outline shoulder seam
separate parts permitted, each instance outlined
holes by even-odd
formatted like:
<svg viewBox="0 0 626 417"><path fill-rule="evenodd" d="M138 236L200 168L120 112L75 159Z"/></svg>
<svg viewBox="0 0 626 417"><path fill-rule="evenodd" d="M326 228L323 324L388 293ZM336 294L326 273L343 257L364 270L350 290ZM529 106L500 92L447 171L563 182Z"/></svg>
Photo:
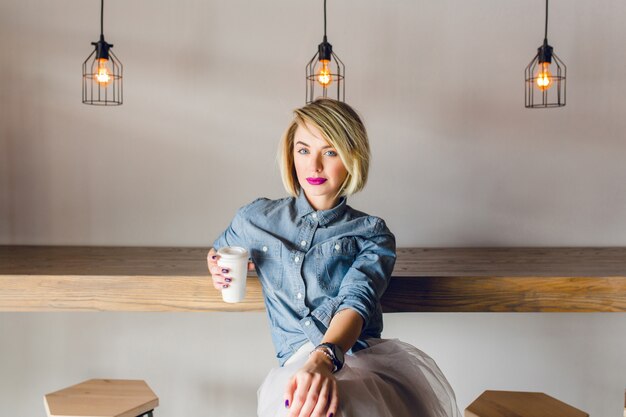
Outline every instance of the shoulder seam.
<svg viewBox="0 0 626 417"><path fill-rule="evenodd" d="M268 199L264 197L259 197L261 198L257 198L251 202L241 208L241 214L245 214L255 205L260 201L263 200L268 200Z"/></svg>

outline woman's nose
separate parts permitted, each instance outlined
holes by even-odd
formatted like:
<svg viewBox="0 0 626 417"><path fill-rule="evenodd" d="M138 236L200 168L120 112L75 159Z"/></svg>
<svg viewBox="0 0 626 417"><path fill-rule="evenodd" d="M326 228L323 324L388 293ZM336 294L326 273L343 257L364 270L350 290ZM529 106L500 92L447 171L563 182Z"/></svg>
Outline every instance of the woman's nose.
<svg viewBox="0 0 626 417"><path fill-rule="evenodd" d="M311 158L311 170L317 172L321 172L323 167L322 164L321 157L317 156L319 157L315 157Z"/></svg>

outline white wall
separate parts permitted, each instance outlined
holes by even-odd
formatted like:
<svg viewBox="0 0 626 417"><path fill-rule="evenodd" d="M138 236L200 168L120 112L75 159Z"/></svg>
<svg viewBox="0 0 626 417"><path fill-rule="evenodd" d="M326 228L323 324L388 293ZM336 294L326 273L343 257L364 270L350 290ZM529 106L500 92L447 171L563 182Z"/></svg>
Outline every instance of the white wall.
<svg viewBox="0 0 626 417"><path fill-rule="evenodd" d="M125 104L117 109L81 105L80 68L99 32L98 1L57 0L53 2L4 0L0 6L0 98L2 129L0 139L0 243L183 245L205 246L222 230L236 208L259 196L279 197L283 195L274 160L276 142L290 119L290 111L304 102L304 68L322 38L321 1L202 1L168 2L157 0L108 1L105 5L105 35L125 67ZM347 99L363 114L371 136L374 158L370 182L366 191L350 200L353 205L387 219L401 246L560 245L626 245L625 137L626 83L623 76L626 2L552 1L549 40L568 67L567 108L529 111L523 107L523 71L543 39L543 8L541 0L508 2L492 1L385 2L344 0L329 2L329 39L347 66ZM240 191L220 193L220 180L228 176Z"/></svg>
<svg viewBox="0 0 626 417"><path fill-rule="evenodd" d="M279 197L283 195L274 159L276 143L294 108L304 103L304 68L322 38L321 1L212 1L112 0L105 3L105 36L125 66L124 105L114 109L81 105L80 69L99 33L99 2L81 0L5 0L0 3L0 244L170 245L207 247L230 219L236 208L258 196ZM374 157L369 186L349 202L355 207L385 218L401 246L626 246L626 133L625 28L626 2L551 1L549 41L568 66L567 107L548 111L523 109L523 71L544 37L542 1L406 1L330 0L328 38L347 67L347 100L361 112L369 129ZM162 398L161 416L253 413L255 385L274 362L263 315L75 314L0 314L0 415L27 416L42 414L40 395L90 376L145 377ZM626 348L626 315L445 315L407 314L387 317L387 336L411 341L437 359L457 391L461 409L484 389L523 389L549 392L599 417L619 414L626 380ZM209 359L209 341L217 339L239 353L253 323L256 348L252 368L226 374L223 362ZM217 382L238 380L242 374L250 376L243 400ZM227 177L239 187L237 192L220 191L221 181Z"/></svg>
<svg viewBox="0 0 626 417"><path fill-rule="evenodd" d="M275 365L267 323L264 313L134 313L5 313L0 316L0 416L44 416L43 395L90 378L145 379L159 397L161 403L155 415L161 417L196 416L253 416L256 410L256 390L269 369ZM625 314L528 314L524 313L434 314L401 313L385 315L385 337L397 337L415 345L434 358L455 390L461 411L486 389L545 392L597 417L621 417L624 397L626 362L624 332Z"/></svg>

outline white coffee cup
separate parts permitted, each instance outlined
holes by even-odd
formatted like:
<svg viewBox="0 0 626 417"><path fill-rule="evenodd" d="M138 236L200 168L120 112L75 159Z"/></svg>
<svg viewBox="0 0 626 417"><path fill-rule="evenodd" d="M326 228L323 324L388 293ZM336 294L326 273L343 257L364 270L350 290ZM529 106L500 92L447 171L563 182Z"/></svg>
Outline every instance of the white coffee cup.
<svg viewBox="0 0 626 417"><path fill-rule="evenodd" d="M230 287L222 289L222 297L224 302L231 303L241 302L245 298L246 292L247 268L249 255L247 249L240 247L233 246L220 248L217 253L219 257L217 265L230 271L225 275L233 280L228 283Z"/></svg>

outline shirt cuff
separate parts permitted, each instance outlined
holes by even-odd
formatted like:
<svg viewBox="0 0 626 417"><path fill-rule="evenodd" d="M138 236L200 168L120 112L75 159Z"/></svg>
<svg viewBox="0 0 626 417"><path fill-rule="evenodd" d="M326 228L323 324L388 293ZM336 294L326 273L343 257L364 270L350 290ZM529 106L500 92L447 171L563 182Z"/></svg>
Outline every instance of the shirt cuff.
<svg viewBox="0 0 626 417"><path fill-rule="evenodd" d="M315 346L319 345L323 339L323 335L322 331L318 327L316 321L311 317L307 316L299 321L302 330L310 342Z"/></svg>
<svg viewBox="0 0 626 417"><path fill-rule="evenodd" d="M311 312L311 316L315 318L323 327L324 333L328 328L332 319L336 313L338 308L341 304L345 297L341 296L333 298L327 300Z"/></svg>
<svg viewBox="0 0 626 417"><path fill-rule="evenodd" d="M342 302L336 309L335 314L343 310L347 309L351 309L357 312L361 316L364 321L364 327L366 326L370 319L373 308L366 305L360 297L354 296L345 296Z"/></svg>

